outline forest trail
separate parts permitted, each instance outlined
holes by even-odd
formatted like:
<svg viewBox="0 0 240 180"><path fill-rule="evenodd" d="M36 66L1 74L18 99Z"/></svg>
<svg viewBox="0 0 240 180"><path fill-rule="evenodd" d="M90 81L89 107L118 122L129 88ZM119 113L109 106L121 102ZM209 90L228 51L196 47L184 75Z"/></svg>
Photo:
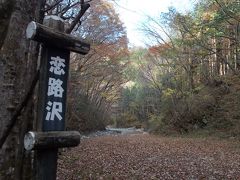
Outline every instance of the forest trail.
<svg viewBox="0 0 240 180"><path fill-rule="evenodd" d="M200 139L196 138L161 137L154 136L144 133L137 134L114 135L86 138L84 138L78 147L67 150L60 155L58 166L58 180L64 180L69 179L73 180L84 179L159 179L229 179L234 180L240 179L240 144L235 140Z"/></svg>

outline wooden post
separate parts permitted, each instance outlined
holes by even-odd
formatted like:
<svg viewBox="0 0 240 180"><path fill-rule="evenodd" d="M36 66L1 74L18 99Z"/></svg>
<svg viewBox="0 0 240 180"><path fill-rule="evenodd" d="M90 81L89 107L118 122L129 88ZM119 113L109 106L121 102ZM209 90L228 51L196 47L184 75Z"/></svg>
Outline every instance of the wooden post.
<svg viewBox="0 0 240 180"><path fill-rule="evenodd" d="M26 34L27 38L33 40L44 43L49 45L53 45L55 47L63 48L77 53L84 54L84 55L88 53L90 49L90 45L87 43L83 42L83 40L79 38L76 38L72 36L59 31L56 31L56 27L55 29L47 27L47 26L32 21L28 26L26 32ZM57 26L62 27L60 26L56 24Z"/></svg>
<svg viewBox="0 0 240 180"><path fill-rule="evenodd" d="M66 98L67 82L69 66L69 60L70 50L65 50L59 49L55 47L51 44L44 43L42 49L42 53L41 57L39 86L38 107L38 117L37 122L38 126L37 129L44 132L49 131L63 131L65 126L65 120ZM40 149L36 150L36 180L55 180L56 178L58 148L52 148L50 149ZM44 19L44 24L53 29L57 31L64 31L64 23L62 19L55 16L51 16Z"/></svg>
<svg viewBox="0 0 240 180"><path fill-rule="evenodd" d="M83 40L64 33L64 23L62 19L56 16L47 16L44 20L44 25L33 22L29 23L26 32L27 38L43 43L42 46L40 70L38 102L37 125L37 132L30 132L25 135L25 150L35 150L36 180L56 180L57 162L58 147L70 147L78 145L80 142L80 134L73 131L69 132L65 131L65 116L66 106L67 84L69 68L70 50L82 54L87 54L90 49L90 45L82 41Z"/></svg>
<svg viewBox="0 0 240 180"><path fill-rule="evenodd" d="M60 131L40 132L33 132L31 131L27 133L24 138L24 146L26 150L44 149L48 149L66 147L72 147L77 146L80 142L80 133L76 131Z"/></svg>

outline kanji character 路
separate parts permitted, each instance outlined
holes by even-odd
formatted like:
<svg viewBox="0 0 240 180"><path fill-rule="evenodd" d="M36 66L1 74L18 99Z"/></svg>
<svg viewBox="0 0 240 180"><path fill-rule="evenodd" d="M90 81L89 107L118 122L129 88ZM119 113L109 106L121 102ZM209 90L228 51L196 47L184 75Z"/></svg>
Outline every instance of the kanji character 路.
<svg viewBox="0 0 240 180"><path fill-rule="evenodd" d="M54 95L54 97L62 97L64 90L62 87L63 81L59 80L61 79L49 78L48 87L48 96Z"/></svg>

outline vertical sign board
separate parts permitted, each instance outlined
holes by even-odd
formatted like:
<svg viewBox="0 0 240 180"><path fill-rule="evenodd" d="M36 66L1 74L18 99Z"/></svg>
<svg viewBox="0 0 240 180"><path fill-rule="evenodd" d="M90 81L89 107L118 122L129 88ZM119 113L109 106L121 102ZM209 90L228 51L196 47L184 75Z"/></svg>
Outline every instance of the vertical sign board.
<svg viewBox="0 0 240 180"><path fill-rule="evenodd" d="M47 135L49 131L64 131L65 127L66 98L67 94L67 84L69 69L70 51L85 55L90 51L90 44L85 43L81 40L66 34L62 32L59 24L63 24L63 20L55 16L47 18L45 24L48 24L49 27L33 22L29 23L26 34L28 39L31 39L42 43L43 48L42 48L40 68L38 105L37 130L40 131L46 132L45 139L49 138ZM58 147L49 148L46 144L44 148L36 149L36 180L56 180L57 159ZM78 145L80 138L78 132L76 138ZM35 144L34 140L31 144ZM63 133L61 138L64 138ZM60 142L59 137L56 137Z"/></svg>
<svg viewBox="0 0 240 180"><path fill-rule="evenodd" d="M69 69L70 51L55 47L51 45L43 45L41 62L39 87L41 88L39 91L39 110L38 114L39 122L41 123L40 127L42 132L51 131L63 131L65 128L66 96L67 98L67 84ZM37 169L36 180L56 180L57 160L57 155L58 151L56 147L56 149L42 149L37 150Z"/></svg>
<svg viewBox="0 0 240 180"><path fill-rule="evenodd" d="M69 68L69 60L70 54L69 50L60 49L55 47L48 46L43 48L43 54L47 57L43 58L46 62L42 64L47 63L45 72L41 73L45 73L44 90L45 94L44 95L42 123L42 131L60 131L64 130L65 126L65 118L66 104L67 88L67 84Z"/></svg>

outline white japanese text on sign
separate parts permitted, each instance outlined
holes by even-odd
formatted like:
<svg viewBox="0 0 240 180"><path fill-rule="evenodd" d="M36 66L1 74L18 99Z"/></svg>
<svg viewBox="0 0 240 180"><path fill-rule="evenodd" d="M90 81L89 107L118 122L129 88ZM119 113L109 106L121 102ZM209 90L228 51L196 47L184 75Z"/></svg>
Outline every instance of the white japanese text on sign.
<svg viewBox="0 0 240 180"><path fill-rule="evenodd" d="M48 101L46 109L47 110L47 114L45 120L50 121L48 120L52 120L52 121L56 118L61 121L64 118L62 117L63 107L62 102L56 102ZM61 79L57 79L52 77L50 77L48 81L48 88L47 95L59 98L62 98L64 90L62 86L63 85L63 81ZM65 74L64 67L65 69L65 59L63 59L58 56L56 57L51 57L50 65L50 69L49 70L51 73L52 74L60 76Z"/></svg>

